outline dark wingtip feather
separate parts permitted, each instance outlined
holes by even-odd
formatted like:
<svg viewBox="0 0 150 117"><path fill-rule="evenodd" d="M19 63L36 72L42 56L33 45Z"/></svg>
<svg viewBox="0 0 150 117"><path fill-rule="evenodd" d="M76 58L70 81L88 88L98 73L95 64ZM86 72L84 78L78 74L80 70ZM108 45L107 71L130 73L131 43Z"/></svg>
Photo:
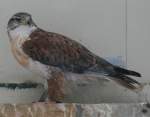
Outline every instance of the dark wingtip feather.
<svg viewBox="0 0 150 117"><path fill-rule="evenodd" d="M116 66L114 66L114 70L118 73L125 74L126 75L130 75L138 77L141 77L141 74L137 72L129 70Z"/></svg>
<svg viewBox="0 0 150 117"><path fill-rule="evenodd" d="M142 77L140 73L134 71L130 71L132 75L133 74L134 76L141 77Z"/></svg>

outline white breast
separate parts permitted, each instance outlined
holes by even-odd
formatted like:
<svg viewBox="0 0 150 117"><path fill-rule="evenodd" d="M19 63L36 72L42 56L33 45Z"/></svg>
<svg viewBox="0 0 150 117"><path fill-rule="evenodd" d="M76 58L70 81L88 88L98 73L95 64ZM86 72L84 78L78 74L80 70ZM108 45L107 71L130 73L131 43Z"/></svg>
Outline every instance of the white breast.
<svg viewBox="0 0 150 117"><path fill-rule="evenodd" d="M8 32L10 39L13 39L11 40L18 38L18 37L23 39L28 38L31 33L38 28L34 26L31 27L27 26L18 26L20 27L15 28L17 29L11 30Z"/></svg>

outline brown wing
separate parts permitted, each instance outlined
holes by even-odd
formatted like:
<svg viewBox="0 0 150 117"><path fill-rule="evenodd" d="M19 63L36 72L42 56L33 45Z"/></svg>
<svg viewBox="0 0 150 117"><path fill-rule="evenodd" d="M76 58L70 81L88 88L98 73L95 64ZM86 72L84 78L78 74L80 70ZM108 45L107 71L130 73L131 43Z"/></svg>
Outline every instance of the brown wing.
<svg viewBox="0 0 150 117"><path fill-rule="evenodd" d="M47 65L50 65L58 67L66 71L69 71L77 73L81 73L85 71L90 68L96 64L96 56L93 54L83 46L77 42L70 39L62 35L54 33L44 31L40 29L38 29L31 34L30 37L31 40L24 42L23 47L23 51L33 59Z"/></svg>

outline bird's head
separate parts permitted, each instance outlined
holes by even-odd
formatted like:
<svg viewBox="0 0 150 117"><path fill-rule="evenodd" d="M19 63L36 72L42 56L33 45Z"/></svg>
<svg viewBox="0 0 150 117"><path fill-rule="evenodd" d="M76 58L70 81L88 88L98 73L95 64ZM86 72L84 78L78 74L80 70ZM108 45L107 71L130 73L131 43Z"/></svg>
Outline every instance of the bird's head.
<svg viewBox="0 0 150 117"><path fill-rule="evenodd" d="M24 38L24 39L28 37L36 28L37 30L37 27L33 20L32 21L32 16L29 14L24 12L20 12L15 14L9 19L7 27L8 35L10 38L10 40L13 40L17 38L18 37Z"/></svg>
<svg viewBox="0 0 150 117"><path fill-rule="evenodd" d="M30 14L24 12L20 12L15 14L10 18L10 20L8 22L7 29L8 31L13 30L21 26L26 26L30 27L34 26L35 28L36 24L33 22L32 17Z"/></svg>

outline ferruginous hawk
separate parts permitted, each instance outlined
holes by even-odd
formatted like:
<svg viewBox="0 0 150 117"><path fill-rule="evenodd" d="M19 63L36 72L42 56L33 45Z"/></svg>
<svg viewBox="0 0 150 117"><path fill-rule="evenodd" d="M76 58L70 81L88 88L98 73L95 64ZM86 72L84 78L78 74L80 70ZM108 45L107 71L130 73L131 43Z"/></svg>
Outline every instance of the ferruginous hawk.
<svg viewBox="0 0 150 117"><path fill-rule="evenodd" d="M93 53L84 46L78 42L69 38L66 36L56 33L52 32L48 32L40 28L36 25L32 19L31 15L27 13L17 13L12 16L8 23L8 27L7 27L9 38L10 38L11 48L14 56L17 60L22 66L39 75L47 80L52 79L58 79L49 82L49 96L52 100L59 101L60 98L56 99L52 96L54 92L52 90L56 89L56 97L63 97L61 93L57 92L57 90L61 90L61 86L63 87L63 77L67 77L68 74L82 76L89 74L89 75L93 74L106 76L109 79L113 80L119 84L129 89L133 90L141 88L141 84L135 80L129 77L129 75L139 77L142 75L134 71L128 70L112 64L100 57ZM60 80L55 77L61 77Z"/></svg>

